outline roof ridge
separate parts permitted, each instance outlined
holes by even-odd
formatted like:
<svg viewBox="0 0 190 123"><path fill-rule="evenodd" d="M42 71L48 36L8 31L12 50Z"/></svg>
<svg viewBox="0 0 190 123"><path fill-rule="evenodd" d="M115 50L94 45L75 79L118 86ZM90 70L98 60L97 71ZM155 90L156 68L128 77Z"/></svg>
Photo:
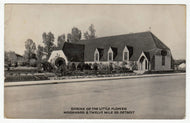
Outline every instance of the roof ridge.
<svg viewBox="0 0 190 123"><path fill-rule="evenodd" d="M156 48L160 48L160 49L164 48L165 49L166 48L166 49L170 49L162 41L160 41L160 39L157 38L153 33L150 32L151 36L153 38L154 44L155 44ZM156 41L158 42L161 43L162 46L162 48L159 47L157 44ZM163 47L163 46L165 46ZM166 47L164 48L164 47Z"/></svg>
<svg viewBox="0 0 190 123"><path fill-rule="evenodd" d="M155 42L155 38L154 40L153 35L151 32L149 32L154 43L156 49L157 48L158 48ZM153 47L153 49L154 49L154 48Z"/></svg>
<svg viewBox="0 0 190 123"><path fill-rule="evenodd" d="M142 31L144 32L139 32L133 33L123 34L113 35L109 36L99 37L92 39L84 39L79 41L82 41L93 40L97 39L106 38L110 38L120 36L132 35L136 34L145 33L152 33L149 31Z"/></svg>
<svg viewBox="0 0 190 123"><path fill-rule="evenodd" d="M75 45L83 45L84 47L84 44L81 44L77 42L64 42L64 44ZM63 46L64 46L64 45L63 44Z"/></svg>

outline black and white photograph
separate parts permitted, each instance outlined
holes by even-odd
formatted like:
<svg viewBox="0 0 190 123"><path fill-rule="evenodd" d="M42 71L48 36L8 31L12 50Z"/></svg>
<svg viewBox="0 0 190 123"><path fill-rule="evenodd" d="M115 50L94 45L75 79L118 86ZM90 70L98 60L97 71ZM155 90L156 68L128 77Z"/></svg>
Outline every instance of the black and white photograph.
<svg viewBox="0 0 190 123"><path fill-rule="evenodd" d="M186 107L186 5L178 4L12 4L6 3L4 10L4 112L4 117L8 119L185 119Z"/></svg>

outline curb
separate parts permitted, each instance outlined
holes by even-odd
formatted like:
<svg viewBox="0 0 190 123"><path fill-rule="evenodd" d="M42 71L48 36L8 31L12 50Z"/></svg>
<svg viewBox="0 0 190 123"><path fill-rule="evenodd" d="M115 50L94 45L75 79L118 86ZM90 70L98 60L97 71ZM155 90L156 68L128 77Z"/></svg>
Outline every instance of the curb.
<svg viewBox="0 0 190 123"><path fill-rule="evenodd" d="M36 81L20 82L6 82L4 83L4 87L8 87L21 86L26 86L37 85L52 84L70 83L83 82L95 81L110 80L125 79L132 79L139 78L154 77L170 76L184 75L187 73L173 73L171 74L147 74L143 75L127 76L111 77L94 78L87 78L77 79L73 79L57 80L50 80Z"/></svg>

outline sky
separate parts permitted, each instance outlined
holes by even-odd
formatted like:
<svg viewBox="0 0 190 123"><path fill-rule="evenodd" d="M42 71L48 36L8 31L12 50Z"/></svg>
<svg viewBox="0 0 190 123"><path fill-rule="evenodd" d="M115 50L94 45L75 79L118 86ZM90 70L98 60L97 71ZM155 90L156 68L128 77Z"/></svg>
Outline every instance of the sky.
<svg viewBox="0 0 190 123"><path fill-rule="evenodd" d="M72 28L75 27L79 28L83 33L88 30L88 28L92 23L95 27L97 37L101 37L124 34L142 32L147 31L151 31L155 35L165 44L171 49L172 54L175 59L186 59L186 19L185 6L181 5L115 5L78 5L60 4L54 5L46 4L5 4L5 37L5 42L4 40L5 47L5 51L14 51L19 54L23 55L25 48L25 41L28 39L32 39L37 45L42 44L42 32L52 32L55 37L55 45L57 42L57 37L62 34L70 33Z"/></svg>

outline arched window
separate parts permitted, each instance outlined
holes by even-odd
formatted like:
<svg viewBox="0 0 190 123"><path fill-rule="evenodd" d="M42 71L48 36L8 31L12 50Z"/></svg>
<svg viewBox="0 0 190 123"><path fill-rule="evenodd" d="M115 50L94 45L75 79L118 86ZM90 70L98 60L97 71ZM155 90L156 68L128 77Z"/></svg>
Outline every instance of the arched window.
<svg viewBox="0 0 190 123"><path fill-rule="evenodd" d="M162 56L162 66L166 65L165 64L165 56Z"/></svg>
<svg viewBox="0 0 190 123"><path fill-rule="evenodd" d="M147 69L147 60L145 60L145 69Z"/></svg>
<svg viewBox="0 0 190 123"><path fill-rule="evenodd" d="M167 51L166 50L162 50L161 52L162 58L162 66L166 65L165 64L165 56L167 55Z"/></svg>
<svg viewBox="0 0 190 123"><path fill-rule="evenodd" d="M123 55L124 55L123 58L124 61L128 60L128 52L124 52Z"/></svg>
<svg viewBox="0 0 190 123"><path fill-rule="evenodd" d="M108 54L108 60L111 61L113 60L113 54L114 53L110 52Z"/></svg>
<svg viewBox="0 0 190 123"><path fill-rule="evenodd" d="M96 61L94 62L99 61L99 51L96 49L94 53L94 61Z"/></svg>
<svg viewBox="0 0 190 123"><path fill-rule="evenodd" d="M123 50L123 61L128 61L129 59L129 51L126 45Z"/></svg>
<svg viewBox="0 0 190 123"><path fill-rule="evenodd" d="M95 55L95 61L99 61L99 54L97 52Z"/></svg>

